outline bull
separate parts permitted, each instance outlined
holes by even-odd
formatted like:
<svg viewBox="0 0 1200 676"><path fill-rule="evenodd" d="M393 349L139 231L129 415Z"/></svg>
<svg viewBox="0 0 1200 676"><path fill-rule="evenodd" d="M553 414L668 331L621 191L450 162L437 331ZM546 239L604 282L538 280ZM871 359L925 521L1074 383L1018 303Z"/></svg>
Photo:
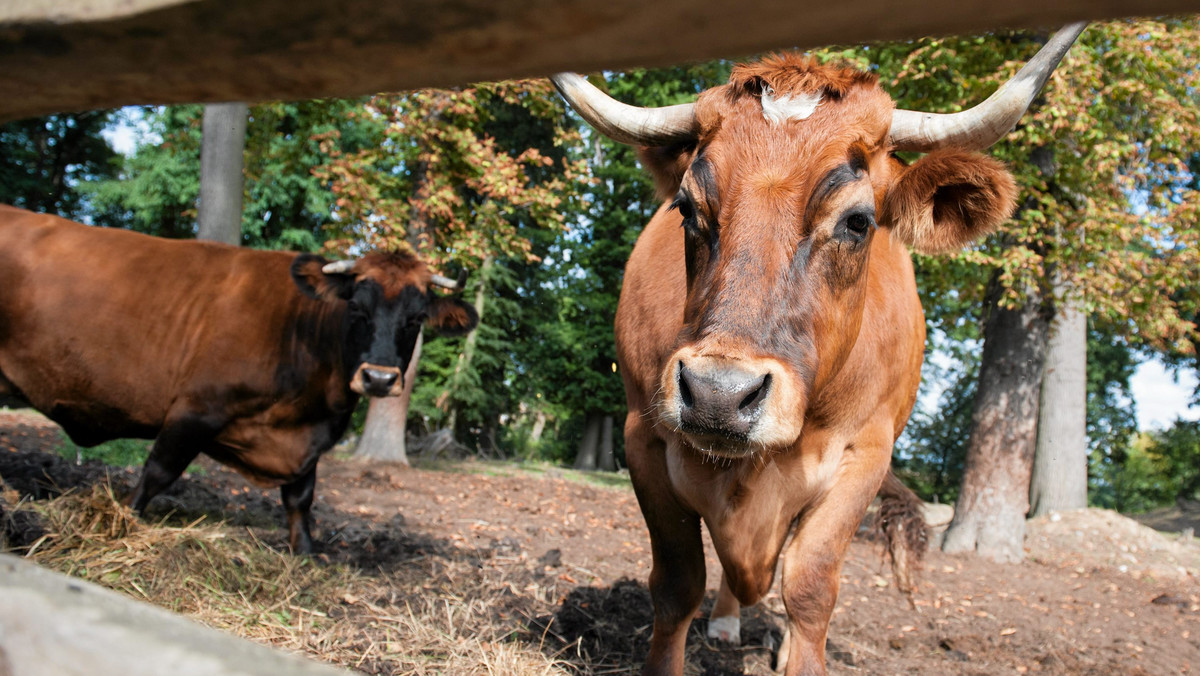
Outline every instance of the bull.
<svg viewBox="0 0 1200 676"><path fill-rule="evenodd" d="M824 648L848 543L889 471L891 452L916 400L926 332L908 247L931 254L959 249L997 228L1013 212L1017 189L1004 165L976 152L994 144L1012 129L1084 26L1063 29L1011 80L980 106L950 116L898 110L871 74L786 53L735 67L727 84L702 92L694 103L646 110L617 102L574 73L554 76L558 91L593 128L619 142L635 145L664 202L639 237L627 265L615 323L617 352L628 404L625 432L628 467L651 540L654 623L644 674L683 674L686 633L706 590L701 523L707 525L723 574L707 629L710 637L739 640L739 610L767 594L779 566L787 622L778 662L790 676L826 674ZM909 165L896 150L928 153Z"/></svg>
<svg viewBox="0 0 1200 676"><path fill-rule="evenodd" d="M139 513L203 452L261 486L278 486L287 516L289 545L294 553L312 552L310 525L318 458L344 434L359 396L397 396L422 325L451 336L471 331L479 320L474 307L457 298L434 293L435 286L456 289L464 282L435 275L417 257L404 253L373 253L356 260L330 262L317 255L243 249L210 242L167 240L118 229L93 227L0 204L0 400L24 401L58 423L73 441L83 447L122 437L155 439L138 482L126 501Z"/></svg>

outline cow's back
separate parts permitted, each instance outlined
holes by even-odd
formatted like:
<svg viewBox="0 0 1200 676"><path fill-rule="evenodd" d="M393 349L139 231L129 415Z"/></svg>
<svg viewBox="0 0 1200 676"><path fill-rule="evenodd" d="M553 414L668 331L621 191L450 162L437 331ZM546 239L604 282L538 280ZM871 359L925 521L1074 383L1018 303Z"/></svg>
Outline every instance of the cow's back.
<svg viewBox="0 0 1200 676"><path fill-rule="evenodd" d="M94 443L111 437L153 436L180 397L209 396L219 402L222 389L260 387L276 376L281 334L302 299L287 275L292 254L246 250L214 243L164 240L122 230L87 226L0 205L0 371L31 404L60 423L80 443Z"/></svg>

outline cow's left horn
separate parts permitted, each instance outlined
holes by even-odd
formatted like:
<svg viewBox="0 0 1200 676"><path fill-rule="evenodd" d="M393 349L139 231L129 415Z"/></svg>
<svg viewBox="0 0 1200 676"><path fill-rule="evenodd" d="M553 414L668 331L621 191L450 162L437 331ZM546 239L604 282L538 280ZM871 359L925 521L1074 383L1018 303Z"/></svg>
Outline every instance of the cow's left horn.
<svg viewBox="0 0 1200 676"><path fill-rule="evenodd" d="M953 147L965 150L980 150L990 147L1010 132L1027 109L1075 40L1086 26L1086 21L1069 25L1058 31L1020 71L983 102L970 109L952 114L940 114L898 109L894 111L890 137L897 150L926 152L943 147Z"/></svg>
<svg viewBox="0 0 1200 676"><path fill-rule="evenodd" d="M341 260L326 264L322 267L322 271L326 274L347 274L353 271L356 261L354 260Z"/></svg>
<svg viewBox="0 0 1200 676"><path fill-rule="evenodd" d="M633 106L619 102L601 91L580 75L573 73L560 73L551 77L552 82L564 99L591 125L603 134L616 141L632 145L661 146L693 140L698 136L698 127L694 114L694 104L681 104L657 108L646 108Z"/></svg>

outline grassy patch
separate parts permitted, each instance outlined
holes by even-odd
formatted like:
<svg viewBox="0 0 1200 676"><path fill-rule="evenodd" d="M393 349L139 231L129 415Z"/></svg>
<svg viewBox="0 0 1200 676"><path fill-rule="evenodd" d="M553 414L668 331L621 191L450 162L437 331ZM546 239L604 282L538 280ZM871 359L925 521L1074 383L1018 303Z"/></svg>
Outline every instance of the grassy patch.
<svg viewBox="0 0 1200 676"><path fill-rule="evenodd" d="M146 459L149 454L152 442L138 439L118 439L110 441L88 448L81 447L69 440L64 438L63 444L56 449L57 454L70 461L98 460L110 466L129 467L140 466L144 464Z"/></svg>

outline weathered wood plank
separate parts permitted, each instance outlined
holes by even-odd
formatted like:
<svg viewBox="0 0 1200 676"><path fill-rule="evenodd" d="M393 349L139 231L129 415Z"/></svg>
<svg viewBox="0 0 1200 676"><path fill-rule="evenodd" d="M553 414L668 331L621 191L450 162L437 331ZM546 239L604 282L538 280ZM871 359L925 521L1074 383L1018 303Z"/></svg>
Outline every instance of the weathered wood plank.
<svg viewBox="0 0 1200 676"><path fill-rule="evenodd" d="M159 608L127 598L115 592L53 572L12 555L0 554L0 675L7 676L160 676L167 673L176 676L350 676L354 673L282 653L203 626Z"/></svg>
<svg viewBox="0 0 1200 676"><path fill-rule="evenodd" d="M1076 19L1200 12L1200 0L918 0L653 0L339 0L11 0L0 4L0 121L57 111L113 107L125 104L290 99L343 96L525 76L539 76L566 69L579 71L668 64L715 57L738 57L771 49L973 32L1000 27L1057 26Z"/></svg>

